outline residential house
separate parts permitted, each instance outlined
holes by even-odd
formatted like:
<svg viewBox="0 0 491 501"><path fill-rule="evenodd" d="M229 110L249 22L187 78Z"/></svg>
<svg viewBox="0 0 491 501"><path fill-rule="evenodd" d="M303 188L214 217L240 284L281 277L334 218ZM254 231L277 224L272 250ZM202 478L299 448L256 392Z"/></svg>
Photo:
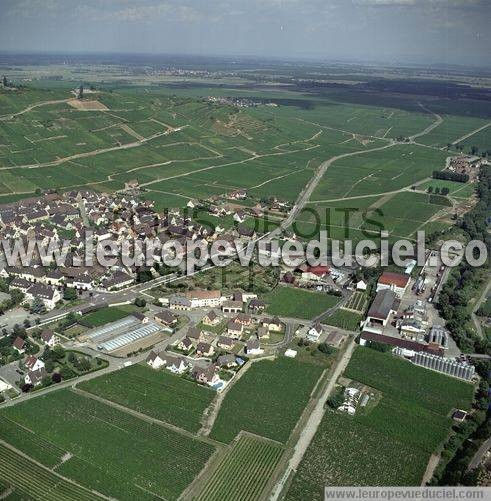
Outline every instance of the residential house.
<svg viewBox="0 0 491 501"><path fill-rule="evenodd" d="M30 371L36 371L40 369L45 367L45 365L43 361L32 355L27 357L24 363L25 363L26 368Z"/></svg>
<svg viewBox="0 0 491 501"><path fill-rule="evenodd" d="M189 353L193 348L193 344L192 340L188 337L182 338L184 339L179 340L177 344L176 345L178 349L187 353Z"/></svg>
<svg viewBox="0 0 491 501"><path fill-rule="evenodd" d="M320 323L316 323L309 328L306 336L309 341L316 342L318 341L323 332L323 329Z"/></svg>
<svg viewBox="0 0 491 501"><path fill-rule="evenodd" d="M217 358L217 365L220 367L225 367L230 368L235 367L239 364L237 364L235 355L231 354L225 354L227 355L222 355Z"/></svg>
<svg viewBox="0 0 491 501"><path fill-rule="evenodd" d="M221 306L222 300L221 291L217 290L197 290L195 291L190 291L185 293L185 297L190 301L192 308L217 307Z"/></svg>
<svg viewBox="0 0 491 501"><path fill-rule="evenodd" d="M234 318L234 322L242 325L245 327L249 327L252 325L253 321L252 317L249 315L242 313L238 313L236 317Z"/></svg>
<svg viewBox="0 0 491 501"><path fill-rule="evenodd" d="M258 339L254 337L251 337L247 342L246 344L245 351L247 355L260 355L264 353L264 352L265 351L260 348L260 343Z"/></svg>
<svg viewBox="0 0 491 501"><path fill-rule="evenodd" d="M278 317L276 317L269 319L265 319L262 321L262 325L268 328L269 331L276 332L282 332L283 328L283 324L282 323Z"/></svg>
<svg viewBox="0 0 491 501"><path fill-rule="evenodd" d="M212 364L206 368L197 367L193 369L192 376L196 381L202 384L206 384L211 386L219 381L218 370L216 366Z"/></svg>
<svg viewBox="0 0 491 501"><path fill-rule="evenodd" d="M44 366L40 368L39 369L30 371L25 375L24 380L25 384L28 384L33 386L37 386L41 384L43 379L44 378L48 376L48 374Z"/></svg>
<svg viewBox="0 0 491 501"><path fill-rule="evenodd" d="M212 327L218 325L221 321L220 317L216 314L214 310L210 310L202 319L202 324L208 326Z"/></svg>
<svg viewBox="0 0 491 501"><path fill-rule="evenodd" d="M166 364L165 356L163 354L159 354L152 350L149 354L146 359L146 363L151 367L154 369L158 369L162 367Z"/></svg>
<svg viewBox="0 0 491 501"><path fill-rule="evenodd" d="M233 348L235 341L233 338L225 336L219 336L218 340L217 341L217 347L221 348L225 350L229 350Z"/></svg>
<svg viewBox="0 0 491 501"><path fill-rule="evenodd" d="M225 301L222 307L222 311L225 313L238 313L243 311L243 302L241 301Z"/></svg>
<svg viewBox="0 0 491 501"><path fill-rule="evenodd" d="M40 337L44 344L50 348L53 348L58 342L58 341L57 337L53 331L49 330L43 330Z"/></svg>
<svg viewBox="0 0 491 501"><path fill-rule="evenodd" d="M175 326L178 322L178 317L166 310L164 310L154 315L154 320L159 324L166 327L170 327Z"/></svg>
<svg viewBox="0 0 491 501"><path fill-rule="evenodd" d="M234 320L232 320L228 322L227 327L227 332L228 336L235 339L239 339L242 335L244 331L244 327L243 324L239 323Z"/></svg>
<svg viewBox="0 0 491 501"><path fill-rule="evenodd" d="M25 352L25 348L26 344L24 340L22 338L18 337L16 337L14 341L12 346L19 354L23 354Z"/></svg>
<svg viewBox="0 0 491 501"><path fill-rule="evenodd" d="M212 356L215 352L213 346L208 343L204 342L199 342L196 348L196 353L197 357L205 357L207 358Z"/></svg>
<svg viewBox="0 0 491 501"><path fill-rule="evenodd" d="M263 301L258 299L252 299L249 304L248 306L249 310L254 312L257 313L263 312L267 304Z"/></svg>
<svg viewBox="0 0 491 501"><path fill-rule="evenodd" d="M267 326L262 325L260 326L259 326L257 331L257 335L259 339L269 339L270 335L270 332Z"/></svg>
<svg viewBox="0 0 491 501"><path fill-rule="evenodd" d="M169 299L169 308L171 309L184 311L189 310L191 309L192 305L191 301L185 297L175 295L177 296L171 296Z"/></svg>
<svg viewBox="0 0 491 501"><path fill-rule="evenodd" d="M187 336L188 337L192 340L196 342L200 342L205 340L207 338L202 330L195 326L196 327L191 327L188 329Z"/></svg>

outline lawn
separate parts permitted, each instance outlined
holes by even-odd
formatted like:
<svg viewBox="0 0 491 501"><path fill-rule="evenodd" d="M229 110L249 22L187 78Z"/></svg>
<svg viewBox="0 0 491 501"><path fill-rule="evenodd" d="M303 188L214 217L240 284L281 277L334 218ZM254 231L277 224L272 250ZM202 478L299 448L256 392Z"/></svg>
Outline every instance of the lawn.
<svg viewBox="0 0 491 501"><path fill-rule="evenodd" d="M323 293L312 292L307 290L284 286L279 286L272 291L262 296L267 304L266 312L273 315L295 318L312 319L338 304L340 298L336 296Z"/></svg>
<svg viewBox="0 0 491 501"><path fill-rule="evenodd" d="M139 311L138 308L131 305L124 307L110 307L101 309L83 316L79 322L89 327L98 327L110 323L115 322L130 315L132 312Z"/></svg>
<svg viewBox="0 0 491 501"><path fill-rule="evenodd" d="M165 371L157 371L145 365L133 365L133 366L96 378L78 385L79 388L160 420L164 421L193 432L199 431L203 414L217 393L209 388L201 386Z"/></svg>
<svg viewBox="0 0 491 501"><path fill-rule="evenodd" d="M358 411L354 417L327 409L319 428L304 457L289 489L286 500L308 499L323 500L323 485L341 486L348 485L420 485L429 457L446 438L452 424L450 415L453 408L468 409L472 400L473 385L413 365L388 353L381 353L367 348L357 347L345 372L345 376L369 386L381 392L382 397L375 407L366 412Z"/></svg>
<svg viewBox="0 0 491 501"><path fill-rule="evenodd" d="M153 499L158 496L168 499L176 499L201 470L214 451L211 445L188 437L165 427L150 423L69 390L60 390L2 410L0 416L2 423L0 437L46 466L60 465L56 470L59 474L69 478L90 489L94 489L108 496L120 499Z"/></svg>
<svg viewBox="0 0 491 501"><path fill-rule="evenodd" d="M196 501L204 501L243 500L252 501L264 499L264 490L277 465L283 451L281 447L273 443L247 435L242 435L227 454L204 487Z"/></svg>
<svg viewBox="0 0 491 501"><path fill-rule="evenodd" d="M231 388L226 395L219 412L210 436L221 442L230 443L241 430L247 431L282 443L286 443L309 399L311 393L323 371L323 367L282 357L272 361L266 360L253 363L246 372Z"/></svg>

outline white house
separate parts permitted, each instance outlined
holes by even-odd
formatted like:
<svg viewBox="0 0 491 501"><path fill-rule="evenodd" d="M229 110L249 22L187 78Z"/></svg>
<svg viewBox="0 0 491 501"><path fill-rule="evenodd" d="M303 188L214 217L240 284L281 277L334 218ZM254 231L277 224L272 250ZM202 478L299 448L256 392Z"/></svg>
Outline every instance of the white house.
<svg viewBox="0 0 491 501"><path fill-rule="evenodd" d="M42 379L48 375L44 367L41 368L37 370L30 371L26 374L24 378L24 382L33 386L37 386L42 383Z"/></svg>
<svg viewBox="0 0 491 501"><path fill-rule="evenodd" d="M322 324L317 323L313 325L308 329L307 336L306 336L309 341L317 342L322 334L323 333L323 329L321 325Z"/></svg>
<svg viewBox="0 0 491 501"><path fill-rule="evenodd" d="M31 371L36 371L45 367L45 365L43 361L34 356L29 356L25 361L25 365L28 370Z"/></svg>
<svg viewBox="0 0 491 501"><path fill-rule="evenodd" d="M222 298L221 291L217 290L198 290L194 291L190 291L185 293L185 298L189 300L192 308L217 307L221 306L222 302Z"/></svg>
<svg viewBox="0 0 491 501"><path fill-rule="evenodd" d="M55 308L56 304L62 299L61 293L56 289L38 283L33 285L27 290L25 294L25 298L28 302L32 302L36 298L41 299L45 306L47 310L51 310Z"/></svg>
<svg viewBox="0 0 491 501"><path fill-rule="evenodd" d="M160 355L153 351L151 351L147 357L146 362L148 365L154 369L158 369L165 365L166 364L165 357L161 357Z"/></svg>
<svg viewBox="0 0 491 501"><path fill-rule="evenodd" d="M44 344L50 348L53 348L58 342L58 340L56 336L53 331L49 330L44 330L41 334L41 339L44 343Z"/></svg>
<svg viewBox="0 0 491 501"><path fill-rule="evenodd" d="M361 291L366 291L367 289L367 284L362 280L360 280L356 285L356 290Z"/></svg>

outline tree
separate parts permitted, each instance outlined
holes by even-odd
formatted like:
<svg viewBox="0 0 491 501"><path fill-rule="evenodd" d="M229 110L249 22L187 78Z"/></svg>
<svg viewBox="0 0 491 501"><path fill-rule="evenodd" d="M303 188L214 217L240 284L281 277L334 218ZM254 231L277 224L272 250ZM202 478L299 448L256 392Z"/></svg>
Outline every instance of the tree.
<svg viewBox="0 0 491 501"><path fill-rule="evenodd" d="M326 343L322 343L318 345L318 350L323 353L329 355L335 352L335 349L327 344Z"/></svg>
<svg viewBox="0 0 491 501"><path fill-rule="evenodd" d="M427 191L430 195L433 191L433 187L431 186L429 186L427 190Z"/></svg>
<svg viewBox="0 0 491 501"><path fill-rule="evenodd" d="M134 303L137 307L144 308L146 305L146 300L138 297L139 298L136 298Z"/></svg>
<svg viewBox="0 0 491 501"><path fill-rule="evenodd" d="M56 372L54 374L53 372L52 379L53 383L60 383L62 381L62 377L60 373Z"/></svg>
<svg viewBox="0 0 491 501"><path fill-rule="evenodd" d="M448 195L450 191L449 188L445 187L443 187L440 192L442 196L443 195L446 196Z"/></svg>
<svg viewBox="0 0 491 501"><path fill-rule="evenodd" d="M31 305L30 309L31 313L41 315L47 312L46 307L43 301L39 297L35 297Z"/></svg>
<svg viewBox="0 0 491 501"><path fill-rule="evenodd" d="M67 287L64 292L64 294L63 299L67 301L72 301L77 299L77 291L73 288Z"/></svg>
<svg viewBox="0 0 491 501"><path fill-rule="evenodd" d="M440 192L440 188L438 187L437 187L434 189L434 193L437 194L441 193Z"/></svg>

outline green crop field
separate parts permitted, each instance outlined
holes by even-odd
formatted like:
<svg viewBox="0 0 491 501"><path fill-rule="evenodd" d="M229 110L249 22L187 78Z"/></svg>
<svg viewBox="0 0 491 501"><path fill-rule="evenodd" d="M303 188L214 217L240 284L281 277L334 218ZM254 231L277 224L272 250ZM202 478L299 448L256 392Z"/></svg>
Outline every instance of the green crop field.
<svg viewBox="0 0 491 501"><path fill-rule="evenodd" d="M206 484L198 497L196 501L212 501L235 500L252 501L264 499L264 490L284 450L276 444L256 437L243 434L238 439Z"/></svg>
<svg viewBox="0 0 491 501"><path fill-rule="evenodd" d="M204 412L217 393L210 388L201 386L165 371L157 371L145 365L135 365L130 367L102 376L80 384L79 388L160 420L166 421L181 428L195 432L199 430L202 417Z"/></svg>
<svg viewBox="0 0 491 501"><path fill-rule="evenodd" d="M359 331L360 326L360 322L363 320L363 316L352 311L348 311L343 309L339 309L331 315L322 319L322 323L336 327L346 330L355 332Z"/></svg>
<svg viewBox="0 0 491 501"><path fill-rule="evenodd" d="M67 481L55 472L43 467L10 449L4 445L0 443L0 495L4 489L1 486L8 486L13 492L4 499L11 499L28 500L35 499L48 501L54 499L61 501L90 501L96 499L103 499L103 497L98 495L93 491L71 482Z"/></svg>
<svg viewBox="0 0 491 501"><path fill-rule="evenodd" d="M226 395L219 412L210 436L221 442L229 443L243 430L283 443L287 441L309 399L310 395L323 371L322 367L282 357L273 361L267 360L253 363L247 371L231 388Z"/></svg>
<svg viewBox="0 0 491 501"><path fill-rule="evenodd" d="M279 286L273 291L262 296L267 304L266 312L273 315L296 318L311 319L333 307L340 301L339 297L322 293L313 292L296 288L284 286Z"/></svg>
<svg viewBox="0 0 491 501"><path fill-rule="evenodd" d="M413 365L388 353L382 353L366 348L357 347L345 372L345 376L369 386L381 392L381 399L375 407L365 412L359 409L354 417L327 410L317 432L306 453L289 489L287 500L307 499L323 500L323 485L341 486L346 485L420 485L429 457L445 439L452 425L451 412L454 408L468 409L472 400L473 385Z"/></svg>
<svg viewBox="0 0 491 501"><path fill-rule="evenodd" d="M391 234L391 238L411 237L431 219L430 226L448 227L449 205L434 203L431 198L422 199L418 218L406 217L404 203L384 207L390 200L378 201L382 193L399 201L397 192L425 182L432 172L443 168L448 153L439 149L452 137L462 137L487 123L474 108L475 116L452 115L449 105L439 101L433 102L434 111L442 114L444 122L429 133L418 138L419 144L395 144L393 139L420 133L435 121L435 117L411 99L365 97L349 91L327 91L314 97L289 90L269 92L229 88L118 88L109 92L102 90L90 97L108 107L101 111L79 111L66 102L73 97L68 88L51 81L48 86L0 94L3 113L0 117L0 202L31 195L38 189L88 189L112 191L122 189L128 180L136 178L144 188L142 196L154 202L157 209L185 206L190 199L221 195L238 188L247 188L250 197L246 205L272 195L293 203L323 162L338 157L328 168L313 193L308 208L323 212L325 208L357 208L373 216L376 210L394 209L379 221ZM295 222L300 238L317 237L320 229L329 230L330 238L360 240L369 237L377 240L380 227L366 222L360 213L352 214L347 225L341 213L328 220L322 213L317 226L313 214L300 213ZM202 95L248 96L276 100L278 106L237 109L231 106L213 104L201 99ZM475 143L484 151L488 128L463 141L464 146ZM464 199L473 195L471 187L454 192L455 198ZM13 116L8 113L25 111Z"/></svg>
<svg viewBox="0 0 491 501"><path fill-rule="evenodd" d="M2 410L1 415L0 438L49 467L57 466L56 472L90 489L94 489L107 496L122 499L153 499L157 496L175 500L187 486L198 474L214 451L214 447L197 439L193 439L162 426L152 424L109 406L68 390L60 390Z"/></svg>

